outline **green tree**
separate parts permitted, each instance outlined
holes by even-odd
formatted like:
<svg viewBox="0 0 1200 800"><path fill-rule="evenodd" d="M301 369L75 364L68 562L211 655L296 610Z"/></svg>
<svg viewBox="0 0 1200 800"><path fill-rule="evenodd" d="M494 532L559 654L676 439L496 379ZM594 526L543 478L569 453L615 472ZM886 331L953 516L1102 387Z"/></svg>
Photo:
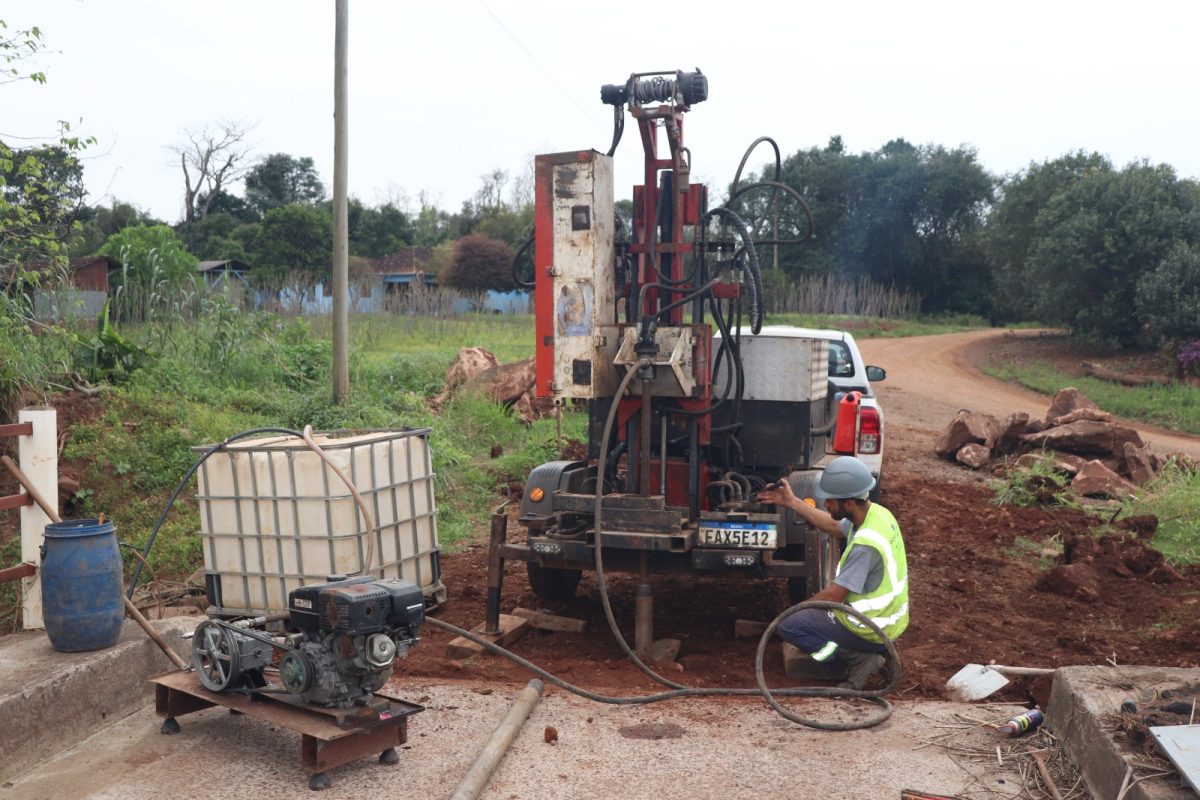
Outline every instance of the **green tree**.
<svg viewBox="0 0 1200 800"><path fill-rule="evenodd" d="M80 215L81 228L69 239L69 249L72 256L88 255L97 251L111 235L125 228L140 225L159 225L164 223L127 202L113 200L109 206L82 207Z"/></svg>
<svg viewBox="0 0 1200 800"><path fill-rule="evenodd" d="M108 237L96 254L117 258L124 266L124 277L153 281L166 280L170 282L193 278L198 259L187 250L172 228L166 225L138 225L126 228Z"/></svg>
<svg viewBox="0 0 1200 800"><path fill-rule="evenodd" d="M493 240L479 234L470 234L459 239L455 245L453 257L439 275L439 284L466 291L507 291L515 288L512 276L512 262L515 254L512 248L504 242Z"/></svg>
<svg viewBox="0 0 1200 800"><path fill-rule="evenodd" d="M1200 340L1200 248L1183 244L1176 246L1159 265L1139 278L1136 290L1136 305L1139 319L1144 320L1150 334L1173 349L1184 342Z"/></svg>
<svg viewBox="0 0 1200 800"><path fill-rule="evenodd" d="M348 234L351 255L373 258L383 258L410 245L414 237L413 225L407 214L390 202L376 208L369 207L352 197L348 205Z"/></svg>
<svg viewBox="0 0 1200 800"><path fill-rule="evenodd" d="M840 137L833 137L826 147L801 151L783 160L779 178L808 201L812 211L815 238L801 246L780 248L780 267L793 278L812 273L834 274L849 278L866 278L924 296L926 309L977 310L990 278L978 242L986 210L993 198L994 179L978 164L976 153L969 148L948 149L934 145L916 146L902 139L892 140L874 153L848 154ZM769 204L776 190L768 185L740 192L751 184L776 178L773 168L745 180L732 207L759 231L781 239L793 239L806 234L810 227L802 206L786 194L774 209Z"/></svg>
<svg viewBox="0 0 1200 800"><path fill-rule="evenodd" d="M249 169L244 178L246 202L261 214L286 205L297 204L315 204L325 199L325 189L315 168L313 159L309 157L296 158L285 153L276 153L268 156Z"/></svg>
<svg viewBox="0 0 1200 800"><path fill-rule="evenodd" d="M190 223L183 223L178 226L177 233L188 249L201 260L214 260L237 259L250 263L250 253L252 248L247 245L246 228L256 234L259 226L257 222L242 222L232 214L222 212L209 214L203 218Z"/></svg>
<svg viewBox="0 0 1200 800"><path fill-rule="evenodd" d="M1033 164L1003 181L999 188L997 201L990 211L982 240L994 284L992 303L994 320L1006 321L1030 319L1036 286L1030 282L1026 269L1030 255L1043 231L1038 224L1038 216L1054 197L1085 177L1097 173L1113 173L1112 163L1102 154L1077 151L1040 164Z"/></svg>
<svg viewBox="0 0 1200 800"><path fill-rule="evenodd" d="M65 129L58 144L12 150L0 140L0 262L25 263L34 260L54 260L67 255L67 240L77 227L86 193L79 153L89 142L70 136Z"/></svg>
<svg viewBox="0 0 1200 800"><path fill-rule="evenodd" d="M451 228L452 220L450 215L433 204L423 193L420 199L420 208L413 222L413 245L433 247L448 241L451 237Z"/></svg>
<svg viewBox="0 0 1200 800"><path fill-rule="evenodd" d="M1037 320L1064 325L1081 334L1119 344L1132 344L1140 339L1144 321L1134 312L1138 280L1158 267L1177 246L1200 243L1200 206L1196 183L1179 180L1170 166L1137 162L1118 172L1097 170L1072 183L1049 199L1035 219L1035 239L1024 268L1025 279L1033 288L1030 304Z"/></svg>
<svg viewBox="0 0 1200 800"><path fill-rule="evenodd" d="M301 271L323 275L329 274L332 257L332 218L329 209L299 204L292 204L270 210L264 216L255 243L252 262L256 271L277 275L295 271Z"/></svg>

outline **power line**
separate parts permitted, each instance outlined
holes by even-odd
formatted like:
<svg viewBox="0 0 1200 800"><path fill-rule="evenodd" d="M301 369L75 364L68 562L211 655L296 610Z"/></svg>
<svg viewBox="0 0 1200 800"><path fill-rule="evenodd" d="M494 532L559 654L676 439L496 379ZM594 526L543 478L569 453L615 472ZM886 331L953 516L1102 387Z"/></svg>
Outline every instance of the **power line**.
<svg viewBox="0 0 1200 800"><path fill-rule="evenodd" d="M576 100L574 96L563 87L550 71L545 68L537 59L508 28L492 10L481 0L476 0L479 4L495 21L508 36L569 100L578 109L594 124L602 130L607 130L595 117Z"/></svg>

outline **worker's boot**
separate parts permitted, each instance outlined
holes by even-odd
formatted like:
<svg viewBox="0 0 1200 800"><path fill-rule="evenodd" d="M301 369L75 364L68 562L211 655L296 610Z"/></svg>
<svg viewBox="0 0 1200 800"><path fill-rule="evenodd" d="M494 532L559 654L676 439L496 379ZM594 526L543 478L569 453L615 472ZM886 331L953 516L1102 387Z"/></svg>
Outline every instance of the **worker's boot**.
<svg viewBox="0 0 1200 800"><path fill-rule="evenodd" d="M885 659L882 655L860 651L853 651L847 650L848 655L844 659L848 665L847 681L839 684L839 688L860 690L864 688L869 678L881 669L885 663Z"/></svg>

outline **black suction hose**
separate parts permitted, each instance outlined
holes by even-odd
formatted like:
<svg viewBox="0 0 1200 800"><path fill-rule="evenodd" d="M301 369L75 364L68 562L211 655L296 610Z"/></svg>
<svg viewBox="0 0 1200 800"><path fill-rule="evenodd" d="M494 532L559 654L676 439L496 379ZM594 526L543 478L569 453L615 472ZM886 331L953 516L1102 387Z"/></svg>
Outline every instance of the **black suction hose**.
<svg viewBox="0 0 1200 800"><path fill-rule="evenodd" d="M240 432L212 446L202 454L188 470L173 492L153 528L141 553L141 558L134 571L130 581L127 595L131 600L144 564L146 563L157 536L176 500L188 485L192 477L203 463L214 454L224 449L229 443L258 434L269 433L289 435L302 438L304 433L284 428L264 427Z"/></svg>
<svg viewBox="0 0 1200 800"><path fill-rule="evenodd" d="M756 250L747 225L741 217L727 207L718 207L711 210L701 217L699 224L703 225L714 216L722 216L736 229L743 242L748 259L748 267L744 268L749 273L750 281L746 284L749 289L751 330L756 336L761 330L764 313L764 303L761 272Z"/></svg>

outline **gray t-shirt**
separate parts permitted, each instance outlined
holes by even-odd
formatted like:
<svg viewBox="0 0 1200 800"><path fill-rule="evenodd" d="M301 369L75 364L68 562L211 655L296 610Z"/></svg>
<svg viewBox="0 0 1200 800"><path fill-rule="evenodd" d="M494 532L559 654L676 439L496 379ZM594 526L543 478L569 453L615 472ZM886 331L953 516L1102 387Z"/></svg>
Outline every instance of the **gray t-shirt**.
<svg viewBox="0 0 1200 800"><path fill-rule="evenodd" d="M847 538L845 547L849 552L844 563L833 581L853 594L867 594L878 588L882 581L884 565L882 557L872 546L854 546L853 525L849 519L838 521L843 533Z"/></svg>

